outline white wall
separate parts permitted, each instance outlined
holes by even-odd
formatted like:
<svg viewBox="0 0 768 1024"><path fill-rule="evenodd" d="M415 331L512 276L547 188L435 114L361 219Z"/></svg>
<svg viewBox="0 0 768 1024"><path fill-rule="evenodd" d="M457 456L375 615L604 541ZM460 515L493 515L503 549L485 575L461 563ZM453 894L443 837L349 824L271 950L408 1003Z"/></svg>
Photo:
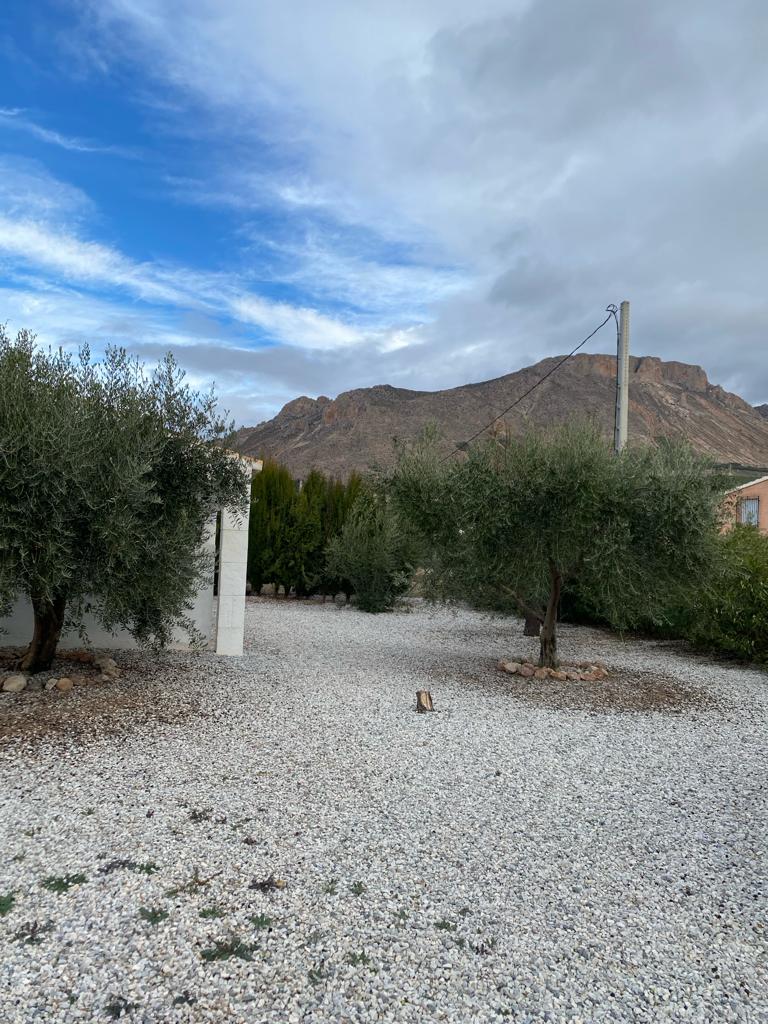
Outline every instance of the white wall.
<svg viewBox="0 0 768 1024"><path fill-rule="evenodd" d="M27 645L31 639L33 631L33 614L31 605L26 598L18 600L9 617L0 620L0 646L18 646ZM89 646L99 649L134 649L138 646L128 632L121 630L113 634L104 630L91 615L85 615L84 620ZM204 635L210 647L213 640L213 622L214 600L212 584L198 591L196 595L193 610L189 613L199 631ZM63 633L59 646L63 648L80 648L84 645L78 633ZM190 648L189 639L185 631L176 629L174 639L169 647L176 650L186 650Z"/></svg>
<svg viewBox="0 0 768 1024"><path fill-rule="evenodd" d="M219 554L218 595L214 597L212 581L198 591L189 615L211 649L222 655L241 655L243 651L248 540L249 505L246 514L239 519L226 510L221 513ZM33 615L31 606L25 598L17 602L9 616L0 620L0 646L19 646L28 644L33 634ZM138 646L128 632L121 630L113 634L106 631L90 616L86 616L84 623L90 647L107 649L134 649ZM261 461L232 455L239 461L249 493L252 472L261 470ZM77 648L83 645L79 633L64 633L59 644L64 648ZM178 629L170 649L185 650L190 648L189 638L184 630ZM215 536L216 516L210 522L204 548L212 556L215 552Z"/></svg>

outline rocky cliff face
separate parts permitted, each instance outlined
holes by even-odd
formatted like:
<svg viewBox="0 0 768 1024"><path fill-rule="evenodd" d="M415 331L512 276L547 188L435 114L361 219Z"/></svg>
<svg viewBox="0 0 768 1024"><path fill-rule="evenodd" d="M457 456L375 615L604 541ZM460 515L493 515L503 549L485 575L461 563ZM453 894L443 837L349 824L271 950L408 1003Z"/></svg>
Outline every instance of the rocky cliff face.
<svg viewBox="0 0 768 1024"><path fill-rule="evenodd" d="M412 439L428 424L435 423L444 438L445 451L473 434L550 370L560 357L553 357L504 377L438 392L414 391L383 385L344 392L333 400L324 396L314 399L303 396L288 403L274 419L239 432L239 447L247 454L278 459L300 478L313 467L338 476L391 462L393 438ZM757 410L736 395L710 383L702 367L650 357L631 357L629 438L652 440L665 436L684 436L699 450L721 461L756 466L768 466L768 405ZM608 437L613 435L615 360L612 356L579 354L570 360L505 417L502 424L513 433L521 433L527 425L542 426L578 415L595 417Z"/></svg>

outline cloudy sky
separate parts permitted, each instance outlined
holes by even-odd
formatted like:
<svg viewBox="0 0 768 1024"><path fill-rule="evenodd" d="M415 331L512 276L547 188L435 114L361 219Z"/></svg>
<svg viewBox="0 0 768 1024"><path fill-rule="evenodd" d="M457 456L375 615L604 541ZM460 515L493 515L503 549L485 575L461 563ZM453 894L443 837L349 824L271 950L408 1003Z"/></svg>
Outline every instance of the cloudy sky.
<svg viewBox="0 0 768 1024"><path fill-rule="evenodd" d="M429 390L497 376L570 348L602 319L606 303L632 300L634 353L700 363L714 380L758 403L768 399L768 4L759 0L365 0L39 0L32 4L11 1L0 12L0 319L58 345L121 343L150 362L171 348L196 384L212 381L239 424L259 422L298 394L330 394L379 382ZM616 337L605 327L587 351L612 351Z"/></svg>

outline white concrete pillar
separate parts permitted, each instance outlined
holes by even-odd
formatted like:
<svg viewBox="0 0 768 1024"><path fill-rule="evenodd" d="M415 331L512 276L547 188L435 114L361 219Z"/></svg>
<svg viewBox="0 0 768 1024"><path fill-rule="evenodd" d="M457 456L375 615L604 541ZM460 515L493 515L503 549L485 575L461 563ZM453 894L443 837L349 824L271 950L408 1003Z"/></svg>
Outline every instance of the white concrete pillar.
<svg viewBox="0 0 768 1024"><path fill-rule="evenodd" d="M228 510L222 510L219 545L218 588L215 650L217 654L241 656L243 651L245 608L245 592L247 568L249 507L246 512L239 520ZM251 466L244 463L243 470L246 484L250 495Z"/></svg>

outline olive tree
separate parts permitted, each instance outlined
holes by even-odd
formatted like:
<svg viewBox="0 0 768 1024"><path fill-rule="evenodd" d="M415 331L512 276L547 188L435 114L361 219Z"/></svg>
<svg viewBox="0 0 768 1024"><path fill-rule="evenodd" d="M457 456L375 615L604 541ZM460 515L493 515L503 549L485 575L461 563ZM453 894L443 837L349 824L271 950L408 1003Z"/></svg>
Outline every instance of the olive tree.
<svg viewBox="0 0 768 1024"><path fill-rule="evenodd" d="M601 608L609 621L622 627L659 618L673 593L686 589L709 564L717 536L717 512L721 483L706 463L682 443L635 447L616 456L593 424L563 425L548 432L531 432L519 439L492 440L471 448L465 457L442 461L431 438L401 451L390 483L396 506L423 536L428 552L424 585L433 597L466 600L488 609L512 608L541 621L540 665L557 667L557 610L564 586L599 595Z"/></svg>
<svg viewBox="0 0 768 1024"><path fill-rule="evenodd" d="M109 349L101 362L93 360L86 346L77 355L41 349L26 330L13 339L0 327L0 612L7 613L18 595L26 595L34 611L34 631L19 667L33 673L50 667L63 627L81 628L86 609L107 629L125 628L142 644L165 645L177 625L194 632L188 613L196 589L213 568L201 547L211 518L222 505L243 513L247 500L247 483L237 462L221 445L229 430L217 413L214 393L202 396L189 388L170 355L150 374L122 349Z"/></svg>
<svg viewBox="0 0 768 1024"><path fill-rule="evenodd" d="M375 613L391 610L410 587L417 563L417 552L412 531L396 512L389 497L382 488L369 484L361 488L339 534L330 543L327 550L327 571L330 576L349 580L354 588L360 610Z"/></svg>

